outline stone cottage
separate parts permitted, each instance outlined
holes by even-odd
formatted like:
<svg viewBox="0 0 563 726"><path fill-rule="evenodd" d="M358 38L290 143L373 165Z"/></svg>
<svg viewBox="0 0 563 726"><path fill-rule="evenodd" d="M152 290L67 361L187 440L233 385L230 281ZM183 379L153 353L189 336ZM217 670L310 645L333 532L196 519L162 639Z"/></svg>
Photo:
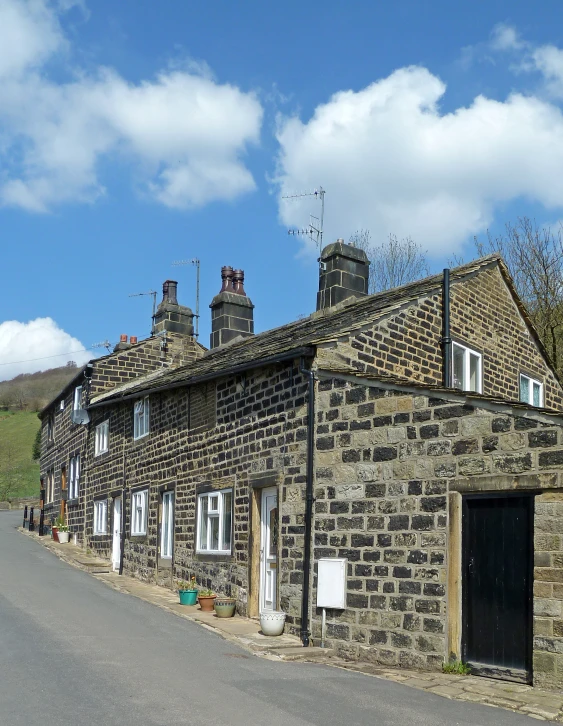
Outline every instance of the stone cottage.
<svg viewBox="0 0 563 726"><path fill-rule="evenodd" d="M367 296L368 262L363 252L339 240L322 250L317 311L308 318L254 336L251 305L239 275L224 267L222 289L212 302L211 350L176 368L164 369L103 391L90 391L83 477L83 541L123 572L173 587L176 580L195 575L199 583L236 598L238 611L254 618L261 610L282 609L305 645L321 637L321 610L316 606L319 559L343 559L346 567L344 608L328 610L325 638L341 654L389 664L438 670L449 658L467 661L477 673L560 687L563 683L563 485L560 472L563 455L562 388L500 258L495 255L384 293ZM95 448L99 430L108 441L103 451Z"/></svg>

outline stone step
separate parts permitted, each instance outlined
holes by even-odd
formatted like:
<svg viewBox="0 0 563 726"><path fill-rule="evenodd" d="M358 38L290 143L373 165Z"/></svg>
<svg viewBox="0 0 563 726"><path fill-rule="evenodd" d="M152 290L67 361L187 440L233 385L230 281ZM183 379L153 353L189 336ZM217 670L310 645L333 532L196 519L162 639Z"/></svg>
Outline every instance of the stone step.
<svg viewBox="0 0 563 726"><path fill-rule="evenodd" d="M304 647L291 647L277 647L269 648L267 652L273 655L276 655L283 660L289 661L325 659L333 653L332 649L312 646L306 648Z"/></svg>

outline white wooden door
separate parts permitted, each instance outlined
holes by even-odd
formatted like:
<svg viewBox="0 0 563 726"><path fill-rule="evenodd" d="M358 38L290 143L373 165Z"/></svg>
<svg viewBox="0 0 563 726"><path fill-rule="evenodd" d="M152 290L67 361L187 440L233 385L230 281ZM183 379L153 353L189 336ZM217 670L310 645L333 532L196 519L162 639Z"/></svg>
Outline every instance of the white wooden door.
<svg viewBox="0 0 563 726"><path fill-rule="evenodd" d="M113 504L113 535L112 560L113 570L115 571L119 570L121 557L121 531L122 509L122 497L115 497Z"/></svg>
<svg viewBox="0 0 563 726"><path fill-rule="evenodd" d="M161 535L161 548L160 550L161 558L168 559L172 559L173 535L173 492L164 492L162 499L162 512Z"/></svg>
<svg viewBox="0 0 563 726"><path fill-rule="evenodd" d="M260 610L275 610L277 606L277 549L278 527L278 513L277 488L267 488L262 491L261 516L261 549L260 553L261 565L260 590Z"/></svg>

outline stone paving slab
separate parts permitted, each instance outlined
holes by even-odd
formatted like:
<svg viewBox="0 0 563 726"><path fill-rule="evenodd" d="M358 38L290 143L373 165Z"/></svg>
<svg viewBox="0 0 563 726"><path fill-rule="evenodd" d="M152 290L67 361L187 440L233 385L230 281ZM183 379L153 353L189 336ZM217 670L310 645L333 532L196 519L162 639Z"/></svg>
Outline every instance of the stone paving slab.
<svg viewBox="0 0 563 726"><path fill-rule="evenodd" d="M303 648L297 637L287 634L273 638L261 634L258 621L237 616L230 618L217 618L214 613L204 613L196 606L183 606L178 603L177 594L171 590L111 572L97 573L90 570L90 574L118 591L132 595L194 622L237 644L256 656L289 661L297 660L319 663L361 673L365 675L396 682L409 687L424 690L446 698L473 702L518 712L539 720L555 723L563 723L563 693L537 689L527 685L467 675L459 675L396 669L369 663L345 660L337 657L332 651L315 647ZM75 545L56 543L49 539L20 528L21 532L35 539L70 564L87 571L89 567L108 567L108 563L91 556Z"/></svg>

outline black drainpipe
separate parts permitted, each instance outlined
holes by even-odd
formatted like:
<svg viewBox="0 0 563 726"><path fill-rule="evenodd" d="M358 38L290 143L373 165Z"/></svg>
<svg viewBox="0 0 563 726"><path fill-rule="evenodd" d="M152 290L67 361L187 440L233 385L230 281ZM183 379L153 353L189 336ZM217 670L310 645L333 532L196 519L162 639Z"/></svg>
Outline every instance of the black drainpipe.
<svg viewBox="0 0 563 726"><path fill-rule="evenodd" d="M450 334L450 269L446 267L443 271L442 305L443 313L443 335L442 339L443 359L443 382L445 388L452 388L451 375L451 358L452 342Z"/></svg>
<svg viewBox="0 0 563 726"><path fill-rule="evenodd" d="M301 616L301 627L300 636L304 647L308 647L310 643L309 620L309 600L311 557L311 547L313 504L314 499L313 492L314 468L315 410L315 376L313 370L305 368L302 358L299 371L308 378L307 443L306 495L305 518L305 531L303 567L303 582Z"/></svg>

